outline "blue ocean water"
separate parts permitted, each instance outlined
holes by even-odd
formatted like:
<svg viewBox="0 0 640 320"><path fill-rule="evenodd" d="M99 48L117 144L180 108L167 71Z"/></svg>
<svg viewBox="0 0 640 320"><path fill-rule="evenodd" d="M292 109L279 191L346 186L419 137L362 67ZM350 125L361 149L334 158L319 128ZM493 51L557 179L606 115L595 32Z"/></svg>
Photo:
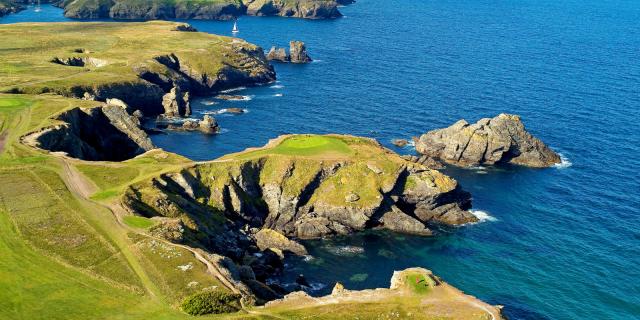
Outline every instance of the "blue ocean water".
<svg viewBox="0 0 640 320"><path fill-rule="evenodd" d="M185 133L153 136L156 145L201 161L263 143L283 133L345 133L372 137L400 153L414 153L410 148L394 148L389 142L395 138L409 138L464 118L470 121L504 112L522 115L528 129L566 157L568 161L564 167L539 170L513 167L446 171L473 194L474 208L489 214L490 220L474 225L444 231L436 238L403 236L385 232L369 232L348 237L306 242L314 259L289 259L288 266L293 274L304 273L311 283L326 285L317 294L328 292L336 280L353 289L386 286L393 270L413 266L427 267L453 285L492 304L502 304L509 319L640 319L640 131L637 124L640 114L640 1L519 0L515 1L409 1L363 0L341 9L346 17L331 21L308 21L296 19L241 17L239 36L266 49L273 45L284 46L292 39L305 41L315 62L307 65L276 65L279 82L235 92L252 100L236 102L201 99L193 105L198 113L215 111L229 107L247 108L248 114L216 116L224 131L216 136ZM66 20L59 9L45 6L43 12L27 11L0 19L0 23ZM231 22L189 21L201 31L231 35Z"/></svg>

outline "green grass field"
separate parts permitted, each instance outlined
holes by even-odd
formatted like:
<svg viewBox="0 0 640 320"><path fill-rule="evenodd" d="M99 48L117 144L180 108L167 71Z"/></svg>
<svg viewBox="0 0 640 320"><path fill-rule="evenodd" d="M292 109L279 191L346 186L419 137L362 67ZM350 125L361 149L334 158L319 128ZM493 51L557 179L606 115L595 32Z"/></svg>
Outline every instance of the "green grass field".
<svg viewBox="0 0 640 320"><path fill-rule="evenodd" d="M147 229L151 227L155 224L151 219L143 217L137 216L125 216L123 219L124 223L129 226L132 227L136 228Z"/></svg>

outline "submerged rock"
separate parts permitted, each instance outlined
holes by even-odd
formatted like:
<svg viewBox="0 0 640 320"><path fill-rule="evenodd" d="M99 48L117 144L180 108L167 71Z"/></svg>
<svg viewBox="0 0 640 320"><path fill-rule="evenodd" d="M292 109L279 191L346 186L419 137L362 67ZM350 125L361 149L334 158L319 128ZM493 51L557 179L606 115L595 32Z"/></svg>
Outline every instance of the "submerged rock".
<svg viewBox="0 0 640 320"><path fill-rule="evenodd" d="M548 167L561 162L559 155L552 150L541 141L527 132L519 116L505 114L501 114L493 118L480 119L476 124L470 124L464 120L459 121L447 128L430 131L419 138L414 138L417 151L429 157L441 160L448 163L460 166L492 165L499 163L506 163L534 167Z"/></svg>
<svg viewBox="0 0 640 320"><path fill-rule="evenodd" d="M391 142L396 146L401 147L405 147L408 143L409 142L405 139L395 139Z"/></svg>

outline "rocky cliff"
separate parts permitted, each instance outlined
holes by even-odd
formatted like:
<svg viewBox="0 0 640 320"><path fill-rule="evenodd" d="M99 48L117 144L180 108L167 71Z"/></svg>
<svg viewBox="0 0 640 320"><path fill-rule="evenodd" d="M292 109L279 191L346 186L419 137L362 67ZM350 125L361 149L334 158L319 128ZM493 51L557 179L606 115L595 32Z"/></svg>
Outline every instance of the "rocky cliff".
<svg viewBox="0 0 640 320"><path fill-rule="evenodd" d="M278 145L225 158L211 162L198 164L178 172L157 177L145 182L131 186L124 199L132 211L144 216L162 216L185 219L185 223L197 231L203 227L193 216L194 212L203 217L217 216L254 228L268 228L293 238L315 238L329 235L349 233L375 227L386 228L395 231L427 235L431 234L430 225L435 224L457 225L477 221L467 210L470 206L470 195L462 190L455 180L439 172L405 160L383 148L370 139L338 136L322 137L344 145L347 154L320 154L310 157L300 157L281 154ZM280 138L277 143L285 144L298 136Z"/></svg>
<svg viewBox="0 0 640 320"><path fill-rule="evenodd" d="M246 12L248 15L263 16L278 16L302 18L313 19L320 19L335 18L343 16L338 9L338 2L331 0L244 0L246 7Z"/></svg>
<svg viewBox="0 0 640 320"><path fill-rule="evenodd" d="M32 146L54 152L63 152L72 157L85 160L104 161L118 161L127 160L154 148L153 144L145 132L141 130L138 118L128 114L124 107L116 105L105 105L101 107L85 109L76 108L63 112L54 118L61 123L50 127L44 128L39 131L23 137L23 142Z"/></svg>
<svg viewBox="0 0 640 320"><path fill-rule="evenodd" d="M100 18L153 20L158 19L193 19L228 20L236 18L242 15L269 16L280 16L313 19L324 19L340 17L341 15L337 8L338 2L331 0L218 0L196 1L179 0L175 1L155 0L138 1L116 0L66 0L60 5L64 8L66 17L80 19L95 19Z"/></svg>
<svg viewBox="0 0 640 320"><path fill-rule="evenodd" d="M4 25L0 30L0 41L11 41L28 31L30 35L27 40L0 53L0 67L19 70L20 79L0 78L0 88L7 92L32 94L53 93L71 97L104 101L108 98L117 98L127 103L134 110L139 110L146 116L153 116L165 113L175 116L189 115L189 98L198 95L210 95L222 90L234 87L267 83L276 79L274 69L268 62L261 48L242 40L196 32L176 31L193 29L177 23L155 21L143 23L64 23ZM62 41L48 41L53 35ZM31 53L25 56L25 50ZM23 65L32 66L25 69Z"/></svg>
<svg viewBox="0 0 640 320"><path fill-rule="evenodd" d="M548 167L561 162L560 157L540 140L527 132L519 116L505 114L501 114L493 118L484 118L474 124L470 124L464 120L459 121L447 128L434 130L414 139L417 151L429 157L451 164L461 166L490 165L501 163L508 163L525 166L536 167Z"/></svg>

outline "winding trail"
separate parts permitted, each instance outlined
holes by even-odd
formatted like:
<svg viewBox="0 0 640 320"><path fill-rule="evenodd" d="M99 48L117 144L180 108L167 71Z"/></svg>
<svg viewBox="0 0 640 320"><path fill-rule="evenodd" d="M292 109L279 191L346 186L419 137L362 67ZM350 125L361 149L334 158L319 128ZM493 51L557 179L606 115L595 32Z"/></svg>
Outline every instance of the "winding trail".
<svg viewBox="0 0 640 320"><path fill-rule="evenodd" d="M171 246L178 247L190 251L198 261L206 265L208 273L216 277L222 285L231 291L238 294L241 293L236 287L220 270L216 265L212 263L198 250L184 245L176 244L164 239L152 236L130 227L123 222L122 218L129 214L126 210L120 203L116 202L107 205L93 201L90 197L97 189L95 185L81 174L74 166L70 164L70 160L61 155L63 166L63 179L67 185L68 189L74 194L85 200L109 209L112 213L119 225L129 231L134 232L145 237L151 238Z"/></svg>

